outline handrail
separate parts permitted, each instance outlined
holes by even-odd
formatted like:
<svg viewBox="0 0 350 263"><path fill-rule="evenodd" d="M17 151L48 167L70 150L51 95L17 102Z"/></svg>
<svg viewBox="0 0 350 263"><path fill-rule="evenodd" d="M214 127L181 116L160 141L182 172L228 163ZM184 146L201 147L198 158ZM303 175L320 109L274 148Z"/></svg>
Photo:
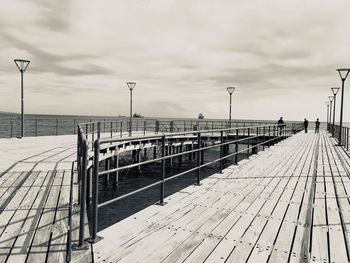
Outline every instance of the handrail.
<svg viewBox="0 0 350 263"><path fill-rule="evenodd" d="M91 126L99 122L104 126L104 132L109 128L114 134L128 131L129 119L125 117L73 117L64 116L40 117L32 117L28 116L24 123L27 136L60 135L76 134L76 127L79 123L82 126L87 125L85 132L88 136L92 131ZM248 123L259 123L272 124L272 121L255 121L233 120L230 122L226 120L210 119L169 119L143 118L135 118L133 121L133 126L139 131L155 132L156 135L159 131L168 132L176 132L190 130L194 130L194 126L204 127L209 128L210 125L214 129L237 126ZM20 117L16 116L4 116L0 118L0 137L15 137L19 135L20 127Z"/></svg>
<svg viewBox="0 0 350 263"><path fill-rule="evenodd" d="M327 123L327 131L331 134L333 138L335 138L338 144L336 145L341 146L347 151L349 150L349 146L350 138L349 139L350 133L350 128L345 126L342 126L342 128L340 131L340 125L331 123ZM341 141L339 141L340 133L342 134L341 137Z"/></svg>
<svg viewBox="0 0 350 263"><path fill-rule="evenodd" d="M222 172L223 166L223 161L228 158L235 156L236 164L238 154L246 152L248 159L251 151L257 147L268 145L273 142L282 140L292 135L295 131L299 131L303 128L301 123L288 123L282 126L274 124L270 125L252 125L245 127L236 127L205 130L187 131L171 133L165 133L158 135L139 136L124 138L101 138L99 133L93 143L93 162L92 166L93 170L92 179L92 201L91 205L92 209L92 231L90 241L94 243L98 241L97 231L98 209L104 206L145 190L155 186L160 185L160 204L164 204L164 198L165 194L164 187L165 182L197 170L196 182L199 186L201 174L200 169L214 163L219 162L219 171ZM98 203L98 181L100 176L160 161L162 162L161 171L162 176L158 181L123 195L102 203ZM113 144L121 142L148 141L152 139L161 140L162 153L161 157L151 159L132 164L114 168L108 168L101 172L99 167L100 159L101 144ZM197 165L195 167L166 178L165 167L166 160L172 158L181 156L187 154L196 154L197 158ZM166 155L164 150L166 145L170 145L167 140L176 138L176 136L185 136L189 137L193 140L193 144L198 146L194 149L188 150L178 153ZM220 157L204 164L201 155L206 150L220 147ZM219 133L218 137L220 138L219 142L209 145L203 146L202 136L207 133ZM82 192L86 192L86 178L87 174L86 169L86 164L77 164L83 169L78 169L81 174L80 181ZM80 124L78 127L81 145L87 145L87 139ZM224 147L231 144L236 144L236 152L228 154L224 153ZM247 146L245 149L238 151L237 144L243 142L247 142ZM86 199L86 193L80 193L80 203L84 203ZM225 141L224 134L230 135L232 131L233 140ZM85 158L87 158L87 152L82 151L78 145L79 153ZM97 132L101 131L101 124L98 123L93 125L97 127ZM81 204L81 217L83 217L83 207ZM83 234L79 236L84 240ZM257 142L260 138L261 142Z"/></svg>

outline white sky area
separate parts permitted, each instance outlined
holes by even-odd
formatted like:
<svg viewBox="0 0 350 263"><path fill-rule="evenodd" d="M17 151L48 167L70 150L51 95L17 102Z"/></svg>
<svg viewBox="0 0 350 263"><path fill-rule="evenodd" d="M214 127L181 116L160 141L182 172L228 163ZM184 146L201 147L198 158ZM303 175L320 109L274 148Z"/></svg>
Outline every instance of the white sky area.
<svg viewBox="0 0 350 263"><path fill-rule="evenodd" d="M129 92L126 81L137 82L134 92L134 111L148 117L197 117L200 112L207 118L228 118L229 98L226 86L234 86L232 113L232 119L278 119L281 115L287 120L301 120L305 117L312 121L318 117L322 120L327 119L325 102L331 94L330 87L341 86L341 81L336 69L340 67L350 67L350 2L345 0L264 0L239 1L235 0L146 0L120 1L112 0L96 1L88 0L37 1L0 0L0 111L20 112L20 74L13 61L14 58L30 59L31 63L24 75L25 113L104 115L129 115ZM350 121L350 76L345 84L344 107L344 121ZM340 105L339 94L336 105ZM339 118L339 107L336 112Z"/></svg>

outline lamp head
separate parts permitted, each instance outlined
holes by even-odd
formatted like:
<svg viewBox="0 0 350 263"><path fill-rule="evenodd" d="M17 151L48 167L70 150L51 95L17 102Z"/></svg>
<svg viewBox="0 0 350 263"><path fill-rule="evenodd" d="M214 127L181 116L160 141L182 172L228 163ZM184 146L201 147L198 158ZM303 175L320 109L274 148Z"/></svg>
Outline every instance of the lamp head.
<svg viewBox="0 0 350 263"><path fill-rule="evenodd" d="M341 69L337 69L338 73L339 73L340 77L342 80L343 81L345 81L350 71L350 68L339 68Z"/></svg>
<svg viewBox="0 0 350 263"><path fill-rule="evenodd" d="M328 96L330 102L332 103L332 102L334 98L333 96Z"/></svg>
<svg viewBox="0 0 350 263"><path fill-rule="evenodd" d="M235 87L227 87L227 92L228 90L229 94L232 94L235 89Z"/></svg>
<svg viewBox="0 0 350 263"><path fill-rule="evenodd" d="M14 61L16 65L20 72L23 72L21 73L25 72L25 71L29 65L30 61L28 60L18 59L14 59Z"/></svg>
<svg viewBox="0 0 350 263"><path fill-rule="evenodd" d="M136 84L135 82L127 82L127 84L130 90L132 91L134 88Z"/></svg>
<svg viewBox="0 0 350 263"><path fill-rule="evenodd" d="M338 87L332 87L331 89L334 96L336 96L340 88Z"/></svg>

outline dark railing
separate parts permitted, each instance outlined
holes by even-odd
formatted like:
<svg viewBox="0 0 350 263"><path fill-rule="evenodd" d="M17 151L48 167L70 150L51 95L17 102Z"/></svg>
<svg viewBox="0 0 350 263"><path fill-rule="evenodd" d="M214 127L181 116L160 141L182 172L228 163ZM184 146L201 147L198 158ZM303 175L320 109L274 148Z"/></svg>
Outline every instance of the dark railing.
<svg viewBox="0 0 350 263"><path fill-rule="evenodd" d="M128 143L136 142L137 144L148 143L161 147L161 156L131 164L113 168L107 167L101 172L100 162L109 150L111 154L118 155L118 145L124 143L126 138L101 138L103 127L100 123L91 123L78 126L78 143L77 162L78 176L80 188L79 198L80 202L80 219L79 242L78 246L84 246L85 237L84 232L86 205L92 208L92 217L91 226L92 232L89 240L94 243L98 240L97 232L98 220L98 209L102 207L155 186L160 186L159 204L163 205L165 196L165 183L170 180L192 172L196 172L195 184L200 185L201 177L201 169L207 166L216 163L220 164L217 171L221 173L224 167L224 161L233 156L236 164L238 154L246 154L247 159L253 153L257 153L259 146L263 149L292 135L302 129L302 124L298 123L289 123L283 126L271 125L257 125L245 123L244 127L224 128L216 129L184 131L158 135L154 134L145 136L131 137L127 139ZM116 174L120 171L137 167L147 164L161 162L161 165L159 169L161 174L159 180L146 186L101 203L98 200L98 188L99 178L113 173ZM166 161L172 158L179 157L188 154L195 154L197 158L196 166L167 177L166 170ZM171 141L180 138L190 140L195 147L181 152L166 154L165 147L171 145ZM91 137L95 131L93 152L90 152L87 137L83 129L84 125L85 127L93 127ZM219 157L213 160L204 160L203 155L204 151L214 148L219 149ZM210 143L204 143L209 136L216 138ZM229 145L234 145L234 153L229 153L228 149ZM247 147L241 150L238 149L238 144L247 144ZM187 130L186 123L184 123L183 130ZM92 185L92 194L90 192L90 182ZM90 193L93 198L90 205ZM200 129L200 122L195 124ZM177 124L177 128L181 129Z"/></svg>
<svg viewBox="0 0 350 263"><path fill-rule="evenodd" d="M88 118L33 118L29 117L25 119L24 126L25 136L42 136L61 135L76 134L76 128L78 124L83 127L86 135L92 134L96 131L94 126L97 122L101 122L101 133L109 133L112 137L119 133L122 137L124 135L129 131L130 123L128 118L99 118L97 117L92 119ZM250 125L272 124L272 122L266 121L262 122L246 121L232 121L230 122L222 120L203 120L189 119L167 120L143 118L134 118L132 126L134 132L140 133L153 132L157 134L159 132L175 132L190 131L200 129L204 130L234 127L241 127L246 125ZM0 138L11 138L20 136L21 126L21 121L19 117L0 117Z"/></svg>
<svg viewBox="0 0 350 263"><path fill-rule="evenodd" d="M336 124L333 125L332 123L327 123L327 130L336 140L338 144L338 145L343 147L347 150L349 150L349 144L350 128L348 127L344 127L343 125L341 132L341 141L339 141L340 130L340 126Z"/></svg>

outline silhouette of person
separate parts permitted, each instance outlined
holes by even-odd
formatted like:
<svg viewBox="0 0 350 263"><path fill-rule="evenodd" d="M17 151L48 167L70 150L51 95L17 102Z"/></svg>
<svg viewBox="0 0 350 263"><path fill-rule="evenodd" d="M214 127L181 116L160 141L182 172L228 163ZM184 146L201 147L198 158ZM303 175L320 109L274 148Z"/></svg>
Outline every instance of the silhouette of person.
<svg viewBox="0 0 350 263"><path fill-rule="evenodd" d="M284 124L283 118L281 116L277 123L277 125L279 129L279 134L282 135L282 130L285 125Z"/></svg>
<svg viewBox="0 0 350 263"><path fill-rule="evenodd" d="M309 132L308 131L308 121L305 117L304 119L304 122L303 122L305 133Z"/></svg>
<svg viewBox="0 0 350 263"><path fill-rule="evenodd" d="M319 133L319 128L320 124L319 119L318 117L315 123L315 133Z"/></svg>

